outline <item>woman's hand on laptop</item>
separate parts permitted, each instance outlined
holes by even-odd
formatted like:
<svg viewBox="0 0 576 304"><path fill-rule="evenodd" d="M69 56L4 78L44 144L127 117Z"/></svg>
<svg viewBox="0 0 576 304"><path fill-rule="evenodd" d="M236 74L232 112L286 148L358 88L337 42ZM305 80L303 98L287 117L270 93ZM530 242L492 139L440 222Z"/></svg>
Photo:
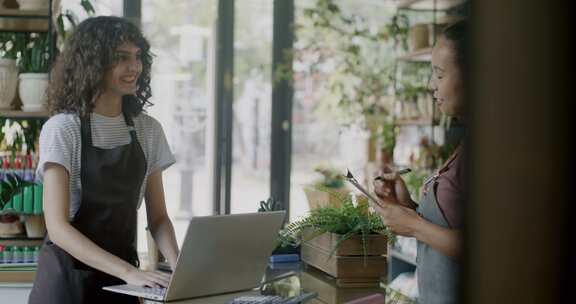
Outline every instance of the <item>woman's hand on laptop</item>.
<svg viewBox="0 0 576 304"><path fill-rule="evenodd" d="M122 279L128 284L140 286L157 287L168 287L170 279L170 274L158 271L146 271L134 268L129 270Z"/></svg>

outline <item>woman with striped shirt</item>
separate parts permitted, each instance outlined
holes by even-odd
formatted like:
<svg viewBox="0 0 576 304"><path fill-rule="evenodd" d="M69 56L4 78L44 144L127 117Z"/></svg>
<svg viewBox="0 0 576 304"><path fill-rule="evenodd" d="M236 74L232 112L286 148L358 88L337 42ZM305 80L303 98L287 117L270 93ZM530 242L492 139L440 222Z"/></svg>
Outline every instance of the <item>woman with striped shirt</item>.
<svg viewBox="0 0 576 304"><path fill-rule="evenodd" d="M94 17L80 23L53 67L48 92L49 105L53 116L45 123L40 136L40 160L37 171L40 180L44 185L43 203L48 234L40 253L37 274L28 303L139 303L137 298L104 291L101 287L126 283L144 286L167 286L170 278L162 272L140 270L136 247L137 210L145 196L148 225L156 242L171 266L175 267L178 251L173 226L167 215L162 180L162 171L175 162L161 127L157 121L144 113L144 106L150 105L150 77L152 58L149 44L137 27L124 19L116 17Z"/></svg>

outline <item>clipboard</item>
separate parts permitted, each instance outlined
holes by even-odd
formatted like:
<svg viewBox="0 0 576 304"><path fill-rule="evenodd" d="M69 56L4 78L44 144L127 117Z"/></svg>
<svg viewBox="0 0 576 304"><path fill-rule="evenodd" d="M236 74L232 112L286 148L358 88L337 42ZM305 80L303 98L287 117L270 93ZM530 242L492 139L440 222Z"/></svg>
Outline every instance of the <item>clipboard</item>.
<svg viewBox="0 0 576 304"><path fill-rule="evenodd" d="M360 191L365 195L369 198L368 199L377 205L382 208L384 208L384 206L380 203L378 199L376 198L357 181L350 171L351 170L347 170L346 178L348 182L350 182L354 187Z"/></svg>

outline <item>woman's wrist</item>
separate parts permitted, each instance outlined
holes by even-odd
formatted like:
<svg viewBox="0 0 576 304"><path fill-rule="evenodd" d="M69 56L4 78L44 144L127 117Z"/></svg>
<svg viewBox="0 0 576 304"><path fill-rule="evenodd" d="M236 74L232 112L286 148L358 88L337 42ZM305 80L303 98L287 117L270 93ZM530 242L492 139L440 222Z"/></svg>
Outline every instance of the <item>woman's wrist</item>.
<svg viewBox="0 0 576 304"><path fill-rule="evenodd" d="M412 236L418 240L418 241L422 241L424 236L423 232L427 230L426 226L428 222L421 216L420 215L416 215L416 217L412 226L413 228L412 232Z"/></svg>
<svg viewBox="0 0 576 304"><path fill-rule="evenodd" d="M135 270L136 270L136 267L126 262L123 262L125 263L121 266L119 271L117 275L115 276L122 280L127 281L127 278L129 274L130 273Z"/></svg>

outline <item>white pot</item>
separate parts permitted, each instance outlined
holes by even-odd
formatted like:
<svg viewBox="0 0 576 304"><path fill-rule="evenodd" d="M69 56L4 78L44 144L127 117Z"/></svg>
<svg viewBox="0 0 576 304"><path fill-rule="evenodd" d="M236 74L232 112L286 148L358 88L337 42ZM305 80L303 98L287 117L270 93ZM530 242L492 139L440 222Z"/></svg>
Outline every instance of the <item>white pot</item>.
<svg viewBox="0 0 576 304"><path fill-rule="evenodd" d="M46 92L48 85L48 73L23 73L18 77L20 78L19 91L19 95L23 105L22 108L25 111L41 111L45 109L46 97Z"/></svg>
<svg viewBox="0 0 576 304"><path fill-rule="evenodd" d="M49 0L18 0L20 10L47 10L49 6Z"/></svg>
<svg viewBox="0 0 576 304"><path fill-rule="evenodd" d="M31 238L41 238L45 236L46 232L46 227L43 215L28 215L25 220L25 224L26 232L27 236Z"/></svg>
<svg viewBox="0 0 576 304"><path fill-rule="evenodd" d="M16 91L18 80L18 71L16 67L16 61L12 59L0 59L0 109L5 110L11 108L11 103L14 99Z"/></svg>

